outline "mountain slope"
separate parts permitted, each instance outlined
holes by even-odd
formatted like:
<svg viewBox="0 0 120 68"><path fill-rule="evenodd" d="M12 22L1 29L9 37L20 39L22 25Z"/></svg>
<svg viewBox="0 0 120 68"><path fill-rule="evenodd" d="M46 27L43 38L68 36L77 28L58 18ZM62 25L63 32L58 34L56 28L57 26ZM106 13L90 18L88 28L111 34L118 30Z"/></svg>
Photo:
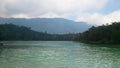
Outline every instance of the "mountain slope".
<svg viewBox="0 0 120 68"><path fill-rule="evenodd" d="M96 27L92 26L94 27L92 27L88 30L82 33L80 33L77 35L76 36L74 39L74 40L86 43L99 44L120 44L120 22L113 22L112 24L108 25L104 25Z"/></svg>
<svg viewBox="0 0 120 68"><path fill-rule="evenodd" d="M10 41L14 40L19 41L29 41L33 40L38 41L71 41L73 38L75 34L59 34L61 35L57 34L49 34L47 33L34 31L29 28L22 26L20 26L12 24L0 24L0 41Z"/></svg>
<svg viewBox="0 0 120 68"><path fill-rule="evenodd" d="M74 22L74 21L61 18L33 18L29 19L19 18L0 18L0 23L11 23L16 25L20 25L28 27L32 27L30 28L36 31L43 32L53 33L57 34L70 33L82 32L86 30L92 26L87 24L84 22Z"/></svg>

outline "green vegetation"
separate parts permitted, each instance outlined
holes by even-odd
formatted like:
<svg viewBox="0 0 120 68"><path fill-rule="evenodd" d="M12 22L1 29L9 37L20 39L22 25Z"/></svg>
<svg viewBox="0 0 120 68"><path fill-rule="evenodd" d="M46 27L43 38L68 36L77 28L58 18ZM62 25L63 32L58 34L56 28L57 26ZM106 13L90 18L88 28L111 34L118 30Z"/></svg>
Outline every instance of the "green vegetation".
<svg viewBox="0 0 120 68"><path fill-rule="evenodd" d="M14 40L12 41L16 40L14 41L20 40L24 41L31 40L38 40L47 41L51 40L49 41L55 40L55 41L59 40L60 41L68 41L72 40L72 39L74 35L75 34L59 34L61 35L57 34L49 34L46 32L39 32L31 30L31 28L26 27L22 26L18 26L13 24L1 24L0 27L0 39L1 41L5 41Z"/></svg>
<svg viewBox="0 0 120 68"><path fill-rule="evenodd" d="M89 43L104 44L119 44L120 42L120 22L115 22L110 25L105 25L99 26L97 27L93 26L88 30L82 33L74 34L49 34L46 32L39 32L31 30L31 28L26 27L22 26L18 26L13 24L1 24L0 27L0 41L7 41L11 40L15 41L13 40L18 41L20 40L25 41L31 40L40 41L72 41L74 36L74 40L77 41L83 42L85 43Z"/></svg>
<svg viewBox="0 0 120 68"><path fill-rule="evenodd" d="M77 34L74 39L76 41L78 41L86 43L94 43L98 44L96 43L101 44L119 44L120 42L120 22L115 22L110 25L104 25L96 27L94 26L92 27L88 30L82 33Z"/></svg>

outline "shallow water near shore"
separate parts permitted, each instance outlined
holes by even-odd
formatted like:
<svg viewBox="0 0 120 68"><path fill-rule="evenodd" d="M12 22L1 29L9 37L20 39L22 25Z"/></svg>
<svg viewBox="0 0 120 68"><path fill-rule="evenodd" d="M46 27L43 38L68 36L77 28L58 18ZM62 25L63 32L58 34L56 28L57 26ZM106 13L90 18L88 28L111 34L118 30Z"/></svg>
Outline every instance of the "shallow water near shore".
<svg viewBox="0 0 120 68"><path fill-rule="evenodd" d="M3 45L0 49L0 68L120 68L120 49L119 45L115 46L116 45L97 45L80 43L76 42L68 41L5 41L4 40Z"/></svg>

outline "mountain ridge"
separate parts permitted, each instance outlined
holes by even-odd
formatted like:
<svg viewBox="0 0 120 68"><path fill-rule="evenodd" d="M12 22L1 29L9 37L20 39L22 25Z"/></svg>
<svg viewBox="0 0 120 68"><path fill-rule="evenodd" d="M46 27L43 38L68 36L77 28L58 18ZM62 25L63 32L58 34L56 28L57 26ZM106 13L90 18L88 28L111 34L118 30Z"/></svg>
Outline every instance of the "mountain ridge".
<svg viewBox="0 0 120 68"><path fill-rule="evenodd" d="M53 34L58 34L73 33L84 32L85 31L92 26L90 25L85 22L77 22L70 20L62 18L32 18L28 19L24 18L0 18L0 24L5 23L11 23L17 25L29 27L34 30L36 31L43 32L47 32Z"/></svg>

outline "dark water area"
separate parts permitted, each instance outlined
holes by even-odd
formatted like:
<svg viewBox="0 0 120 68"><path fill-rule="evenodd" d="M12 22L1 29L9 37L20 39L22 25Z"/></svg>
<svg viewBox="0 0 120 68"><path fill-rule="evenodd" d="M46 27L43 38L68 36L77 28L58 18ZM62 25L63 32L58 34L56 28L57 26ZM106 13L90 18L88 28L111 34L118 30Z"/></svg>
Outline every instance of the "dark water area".
<svg viewBox="0 0 120 68"><path fill-rule="evenodd" d="M3 46L0 47L0 68L120 68L120 45L107 45L109 44L103 45L87 44L75 42L69 41L3 41Z"/></svg>

